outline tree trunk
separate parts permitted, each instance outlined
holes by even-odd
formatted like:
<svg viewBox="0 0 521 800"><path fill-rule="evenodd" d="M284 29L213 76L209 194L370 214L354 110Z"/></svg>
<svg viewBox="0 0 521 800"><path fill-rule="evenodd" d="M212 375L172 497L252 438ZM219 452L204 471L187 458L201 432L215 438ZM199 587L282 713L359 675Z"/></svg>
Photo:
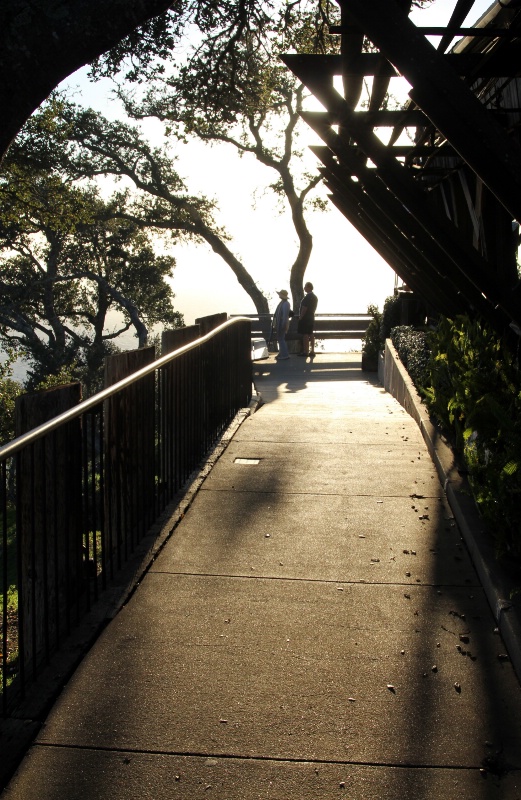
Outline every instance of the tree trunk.
<svg viewBox="0 0 521 800"><path fill-rule="evenodd" d="M197 227L197 231L201 237L205 239L212 248L215 253L219 255L232 270L241 286L251 298L258 314L262 314L269 313L269 306L267 300L255 283L252 277L246 269L236 257L231 252L221 238L204 225L200 223Z"/></svg>
<svg viewBox="0 0 521 800"><path fill-rule="evenodd" d="M292 177L288 169L287 174L281 171L284 189L291 211L293 224L299 240L299 246L297 255L290 272L290 288L292 296L294 310L298 311L303 295L303 285L305 272L310 259L313 246L313 240L305 219L304 210L304 198L307 192L302 192L299 196L295 191Z"/></svg>

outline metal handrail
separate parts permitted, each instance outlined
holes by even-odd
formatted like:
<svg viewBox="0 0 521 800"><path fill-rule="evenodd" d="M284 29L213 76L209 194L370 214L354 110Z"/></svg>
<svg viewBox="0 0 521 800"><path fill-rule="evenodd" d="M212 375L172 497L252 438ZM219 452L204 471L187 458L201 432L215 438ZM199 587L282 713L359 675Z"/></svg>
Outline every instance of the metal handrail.
<svg viewBox="0 0 521 800"><path fill-rule="evenodd" d="M95 407L117 393L170 362L210 340L221 331L240 321L251 321L247 316L236 316L215 328L207 334L165 355L148 365L140 369L66 411L26 433L19 436L0 448L0 462L5 459L11 457L26 446L33 443L47 434Z"/></svg>

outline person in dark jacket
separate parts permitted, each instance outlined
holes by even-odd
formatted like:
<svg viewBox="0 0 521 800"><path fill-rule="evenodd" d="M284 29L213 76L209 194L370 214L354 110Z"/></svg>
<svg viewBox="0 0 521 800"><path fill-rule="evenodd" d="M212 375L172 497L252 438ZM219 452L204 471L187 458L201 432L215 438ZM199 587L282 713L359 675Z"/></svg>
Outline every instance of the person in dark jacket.
<svg viewBox="0 0 521 800"><path fill-rule="evenodd" d="M305 357L309 356L313 358L315 354L314 326L315 316L318 300L313 291L313 283L307 282L304 287L305 295L300 304L298 327L298 333L302 335L302 351L297 355Z"/></svg>

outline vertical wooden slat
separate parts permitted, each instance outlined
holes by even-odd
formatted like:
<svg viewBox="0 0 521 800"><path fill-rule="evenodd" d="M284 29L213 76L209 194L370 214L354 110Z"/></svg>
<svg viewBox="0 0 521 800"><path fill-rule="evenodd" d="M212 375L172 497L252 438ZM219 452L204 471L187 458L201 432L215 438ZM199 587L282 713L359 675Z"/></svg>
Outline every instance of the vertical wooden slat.
<svg viewBox="0 0 521 800"><path fill-rule="evenodd" d="M26 666L34 670L39 662L57 647L61 636L66 632L69 620L83 587L82 556L81 483L81 422L76 419L42 439L20 454L17 481L17 534L19 538L19 602L22 606L23 629L21 638L24 643L23 658ZM20 435L81 402L81 384L76 383L18 397L16 404L16 434Z"/></svg>
<svg viewBox="0 0 521 800"><path fill-rule="evenodd" d="M227 321L229 315L225 312L220 312L215 314L204 316L196 319L195 321L200 327L200 335L203 336L207 334L223 323Z"/></svg>
<svg viewBox="0 0 521 800"><path fill-rule="evenodd" d="M163 356L194 341L202 335L200 325L196 324L191 326L185 326L180 328L164 331L161 338L161 350Z"/></svg>
<svg viewBox="0 0 521 800"><path fill-rule="evenodd" d="M165 473L164 480L169 489L170 498L180 488L185 479L185 471L182 466L184 459L187 417L189 412L183 401L184 394L183 387L187 378L183 374L183 367L193 355L189 353L169 364L163 369L162 392L161 402L164 409L162 424L162 434L163 438L162 447L165 451ZM162 335L162 355L165 355L194 341L200 336L200 326L197 324L172 330L164 331Z"/></svg>
<svg viewBox="0 0 521 800"><path fill-rule="evenodd" d="M105 522L108 557L114 560L113 567L119 568L146 530L149 510L154 507L155 477L154 436L155 377L152 373L106 401L104 414L105 418L104 444L105 454ZM105 386L110 386L154 361L156 349L152 346L111 356L105 360Z"/></svg>

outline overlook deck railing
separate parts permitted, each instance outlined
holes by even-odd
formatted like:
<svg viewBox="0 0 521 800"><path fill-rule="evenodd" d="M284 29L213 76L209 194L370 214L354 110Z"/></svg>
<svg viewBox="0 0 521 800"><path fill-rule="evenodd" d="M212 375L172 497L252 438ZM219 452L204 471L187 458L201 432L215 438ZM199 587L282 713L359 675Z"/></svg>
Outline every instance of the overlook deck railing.
<svg viewBox="0 0 521 800"><path fill-rule="evenodd" d="M315 315L314 332L316 339L361 339L365 334L373 316L366 314L325 313ZM253 314L244 316L251 320L252 336L265 338L269 342L271 332L272 314ZM290 341L299 338L297 331L297 319L295 315L291 320L286 340Z"/></svg>
<svg viewBox="0 0 521 800"><path fill-rule="evenodd" d="M135 550L141 540L222 435L240 409L247 407L251 399L251 337L249 320L238 318L223 322L224 314L199 320L200 325L164 333L161 359L156 360L153 347L109 357L106 364L106 389L82 403L79 383L22 397L18 406L18 437L0 449L1 610L1 712L5 717L20 701L26 691Z"/></svg>

